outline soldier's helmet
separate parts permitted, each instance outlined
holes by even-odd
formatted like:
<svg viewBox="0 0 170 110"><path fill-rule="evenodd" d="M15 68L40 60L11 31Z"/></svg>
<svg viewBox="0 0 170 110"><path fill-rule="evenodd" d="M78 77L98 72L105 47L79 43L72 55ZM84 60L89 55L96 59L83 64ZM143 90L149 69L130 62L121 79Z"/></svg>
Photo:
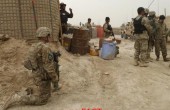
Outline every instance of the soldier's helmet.
<svg viewBox="0 0 170 110"><path fill-rule="evenodd" d="M155 11L150 11L149 14L149 16L153 16L157 14L156 13Z"/></svg>
<svg viewBox="0 0 170 110"><path fill-rule="evenodd" d="M146 9L144 10L147 15L149 13L149 9L148 8L144 8Z"/></svg>
<svg viewBox="0 0 170 110"><path fill-rule="evenodd" d="M51 35L51 29L50 29L47 27L41 27L37 29L36 33L36 37L40 38L41 37L48 37L46 36Z"/></svg>
<svg viewBox="0 0 170 110"><path fill-rule="evenodd" d="M62 6L66 6L66 3L65 5L62 1L62 3L60 3L61 8Z"/></svg>

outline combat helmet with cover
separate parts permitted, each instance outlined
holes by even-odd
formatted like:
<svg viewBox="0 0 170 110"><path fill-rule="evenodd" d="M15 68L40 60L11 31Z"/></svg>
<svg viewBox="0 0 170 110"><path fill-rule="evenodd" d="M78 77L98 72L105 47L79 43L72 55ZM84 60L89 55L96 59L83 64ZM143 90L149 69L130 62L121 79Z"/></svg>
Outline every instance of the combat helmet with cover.
<svg viewBox="0 0 170 110"><path fill-rule="evenodd" d="M38 28L36 32L36 36L37 38L46 37L49 35L51 35L51 29L50 29L47 27L41 27L39 28Z"/></svg>

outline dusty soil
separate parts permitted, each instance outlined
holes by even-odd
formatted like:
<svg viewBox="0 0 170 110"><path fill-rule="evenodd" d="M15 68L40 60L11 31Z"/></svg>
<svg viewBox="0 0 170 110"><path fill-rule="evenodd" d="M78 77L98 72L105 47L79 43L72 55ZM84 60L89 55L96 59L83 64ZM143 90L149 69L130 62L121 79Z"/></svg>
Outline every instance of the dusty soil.
<svg viewBox="0 0 170 110"><path fill-rule="evenodd" d="M159 62L155 61L149 63L149 67L145 68L137 67L133 66L133 57L134 51L133 46L134 42L127 40L123 40L123 42L119 45L120 49L120 55L116 59L111 61L103 60L98 57L93 57L88 55L80 57L75 56L68 53L61 47L59 49L63 55L60 60L61 70L61 79L60 83L63 85L62 89L58 92L53 94L47 105L41 106L16 106L11 108L10 110L50 110L82 110L82 108L91 108L88 110L92 110L94 108L100 108L103 110L168 110L170 106L170 72L169 63L166 63L161 60ZM27 71L22 65L22 62L27 53L27 50L31 47L23 41L12 39L0 45L0 100L1 105L9 97L12 92L19 90L23 87L27 87L27 82L29 78L28 75L31 71ZM168 45L169 53L170 55L170 45ZM154 52L151 57L155 58ZM55 47L53 44L53 48Z"/></svg>

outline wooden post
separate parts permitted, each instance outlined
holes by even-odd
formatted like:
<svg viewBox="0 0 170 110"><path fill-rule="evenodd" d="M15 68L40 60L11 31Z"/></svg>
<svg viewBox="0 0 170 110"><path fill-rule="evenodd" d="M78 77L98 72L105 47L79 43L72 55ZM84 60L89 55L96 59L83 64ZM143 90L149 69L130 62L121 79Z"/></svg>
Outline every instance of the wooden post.
<svg viewBox="0 0 170 110"><path fill-rule="evenodd" d="M63 45L63 41L62 30L61 22L61 18L60 17L60 21L59 30L60 30L59 34L59 38L61 38L61 45ZM59 0L58 0L58 4L59 14L60 16L60 4ZM60 42L60 39L59 40Z"/></svg>

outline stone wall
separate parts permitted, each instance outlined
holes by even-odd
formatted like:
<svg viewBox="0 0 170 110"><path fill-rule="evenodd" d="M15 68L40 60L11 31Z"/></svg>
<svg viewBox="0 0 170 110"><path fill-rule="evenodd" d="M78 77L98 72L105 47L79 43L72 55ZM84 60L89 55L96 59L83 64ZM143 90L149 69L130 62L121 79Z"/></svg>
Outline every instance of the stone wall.
<svg viewBox="0 0 170 110"><path fill-rule="evenodd" d="M58 39L60 23L59 4L59 0L0 0L0 8L1 6L0 15L0 33L4 34L8 34L13 37L21 39L34 39L35 37L36 28L44 26L48 27L52 29L52 34L53 40L57 41Z"/></svg>

